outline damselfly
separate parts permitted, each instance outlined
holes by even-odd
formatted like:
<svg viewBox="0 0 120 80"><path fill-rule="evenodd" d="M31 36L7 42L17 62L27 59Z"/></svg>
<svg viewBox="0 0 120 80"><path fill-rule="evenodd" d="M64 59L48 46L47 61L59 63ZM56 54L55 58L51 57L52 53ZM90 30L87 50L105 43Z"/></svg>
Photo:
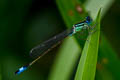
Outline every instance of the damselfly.
<svg viewBox="0 0 120 80"><path fill-rule="evenodd" d="M28 64L18 69L15 73L15 74L19 74L26 70L26 69L32 65L43 56L48 53L51 49L55 47L65 38L69 36L71 36L78 32L82 31L83 30L90 29L91 28L90 25L92 21L92 20L88 15L85 20L79 23L75 24L74 24L72 28L65 31L53 37L39 45L33 48L30 52L30 56L35 58L37 58Z"/></svg>

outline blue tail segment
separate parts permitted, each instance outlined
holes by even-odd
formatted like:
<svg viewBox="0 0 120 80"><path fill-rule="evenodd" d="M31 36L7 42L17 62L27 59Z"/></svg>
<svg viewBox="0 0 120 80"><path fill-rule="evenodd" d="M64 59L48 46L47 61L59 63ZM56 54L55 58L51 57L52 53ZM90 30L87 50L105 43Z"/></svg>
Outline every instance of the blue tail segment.
<svg viewBox="0 0 120 80"><path fill-rule="evenodd" d="M88 25L91 24L92 20L90 17L91 16L87 16L85 21Z"/></svg>
<svg viewBox="0 0 120 80"><path fill-rule="evenodd" d="M18 69L15 73L16 75L19 74L20 74L25 71L28 67L28 65L24 66Z"/></svg>

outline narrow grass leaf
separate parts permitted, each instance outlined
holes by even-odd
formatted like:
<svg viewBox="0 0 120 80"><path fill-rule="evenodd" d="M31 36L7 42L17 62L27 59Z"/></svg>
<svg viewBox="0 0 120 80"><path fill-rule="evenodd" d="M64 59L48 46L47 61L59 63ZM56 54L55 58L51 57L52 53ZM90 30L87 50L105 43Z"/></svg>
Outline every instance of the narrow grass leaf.
<svg viewBox="0 0 120 80"><path fill-rule="evenodd" d="M78 66L75 78L75 80L94 80L95 76L96 68L97 59L98 53L99 42L100 30L100 16L101 8L98 13L98 15L96 19L96 24L95 22L96 26L96 30L98 30L94 33L90 35L89 35L84 47L80 61Z"/></svg>
<svg viewBox="0 0 120 80"><path fill-rule="evenodd" d="M101 80L105 80L103 79L109 80L108 76L109 75L109 77L115 77L110 79L113 80L120 80L119 74L120 70L119 68L120 66L120 62L116 52L115 51L112 47L109 41L103 33L102 31L102 33L100 43L99 53L98 60L99 60L98 63L100 63L104 61L104 60L108 62L107 63L101 64L99 65L102 65L97 67L101 67L103 68L98 69L100 68L97 68L97 74L95 75L97 75L101 74L99 75L103 77L102 78ZM95 19L95 17L97 14L96 10L98 10L101 6L102 8L101 19L104 17L107 12L111 7L114 3L116 1L114 0L87 0L84 5L85 9L90 12L92 18ZM101 78L96 76L96 79L97 80L98 80ZM108 73L108 75L105 76L105 73ZM103 28L104 30L104 25Z"/></svg>

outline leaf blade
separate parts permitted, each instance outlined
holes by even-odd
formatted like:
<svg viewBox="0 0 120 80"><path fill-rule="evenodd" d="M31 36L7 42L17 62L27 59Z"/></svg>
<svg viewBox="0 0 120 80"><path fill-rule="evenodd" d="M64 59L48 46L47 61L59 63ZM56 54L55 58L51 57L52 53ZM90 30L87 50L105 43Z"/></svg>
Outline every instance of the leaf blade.
<svg viewBox="0 0 120 80"><path fill-rule="evenodd" d="M94 80L96 68L97 59L98 53L99 40L100 32L100 16L101 8L98 13L98 15L96 21L97 22L96 29L98 29L98 31L93 34L88 36L89 43L88 41L86 41L85 46L83 50L82 54L78 67L75 78L75 80Z"/></svg>

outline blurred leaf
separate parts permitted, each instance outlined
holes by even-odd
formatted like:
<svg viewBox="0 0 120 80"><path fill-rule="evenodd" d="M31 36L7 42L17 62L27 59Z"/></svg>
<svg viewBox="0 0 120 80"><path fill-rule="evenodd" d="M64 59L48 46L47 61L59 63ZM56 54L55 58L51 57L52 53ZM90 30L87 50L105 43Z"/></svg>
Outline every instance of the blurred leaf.
<svg viewBox="0 0 120 80"><path fill-rule="evenodd" d="M72 27L74 23L75 24L79 22L85 18L83 17L86 17L87 12L86 15L84 9L80 3L80 1L74 0L57 0L57 4L59 9L60 9L60 13L61 13L66 25L67 25L68 28ZM81 10L81 12L78 11L78 8L82 9Z"/></svg>
<svg viewBox="0 0 120 80"><path fill-rule="evenodd" d="M87 0L84 4L84 6L87 12L88 11L89 11L91 15L91 16L94 20L97 15L97 10L100 8L102 8L101 16L103 17L105 14L109 9L115 0Z"/></svg>
<svg viewBox="0 0 120 80"><path fill-rule="evenodd" d="M101 40L99 51L98 64L100 64L100 66L98 66L97 70L99 71L97 72L98 74L101 73L101 76L104 76L103 78L105 78L105 76L104 74L107 72L104 71L107 71L108 74L109 71L109 74L113 74L109 76L114 78L110 78L112 79L115 80L119 80L120 79L119 75L120 69L119 70L120 66L120 61L116 53L111 46L109 42L102 33ZM109 80L109 78L107 79L105 80ZM96 78L98 77L95 78L97 79L100 77Z"/></svg>
<svg viewBox="0 0 120 80"><path fill-rule="evenodd" d="M104 68L102 69L100 69L99 72L97 70L96 74L97 72L96 76L96 79L94 80L115 80L113 77L112 73L108 70Z"/></svg>
<svg viewBox="0 0 120 80"><path fill-rule="evenodd" d="M76 60L78 60L80 54L79 53L80 49L81 50L78 45L75 41L74 37L70 37L68 38L67 38L61 46L62 46L59 52L57 57L56 58L55 62L52 68L50 75L48 79L51 80L69 80L71 73L72 75L73 67L75 67Z"/></svg>
<svg viewBox="0 0 120 80"><path fill-rule="evenodd" d="M77 61L80 55L79 52L80 54L81 50L80 45L79 47L77 43L76 45L76 40L73 38L69 39L67 39L63 44L57 57L55 61L55 63L52 68L50 74L49 79L52 80L69 80L70 77L75 67ZM59 8L63 18L64 18L65 22L65 23L69 28L73 26L73 24L78 23L76 22L81 22L79 21L84 19L82 18L84 18L86 14L78 14L78 11L76 11L76 7L80 7L81 8L79 1L67 0L57 0L57 4ZM84 12L84 9L81 10Z"/></svg>
<svg viewBox="0 0 120 80"><path fill-rule="evenodd" d="M97 58L98 54L99 40L100 31L98 31L96 32L91 35L89 35L87 40L83 49L81 58L78 66L77 71L75 78L75 80L94 80L96 69ZM100 14L101 10L100 8L96 21L95 25L96 23L96 28L94 29L99 30L100 30Z"/></svg>

